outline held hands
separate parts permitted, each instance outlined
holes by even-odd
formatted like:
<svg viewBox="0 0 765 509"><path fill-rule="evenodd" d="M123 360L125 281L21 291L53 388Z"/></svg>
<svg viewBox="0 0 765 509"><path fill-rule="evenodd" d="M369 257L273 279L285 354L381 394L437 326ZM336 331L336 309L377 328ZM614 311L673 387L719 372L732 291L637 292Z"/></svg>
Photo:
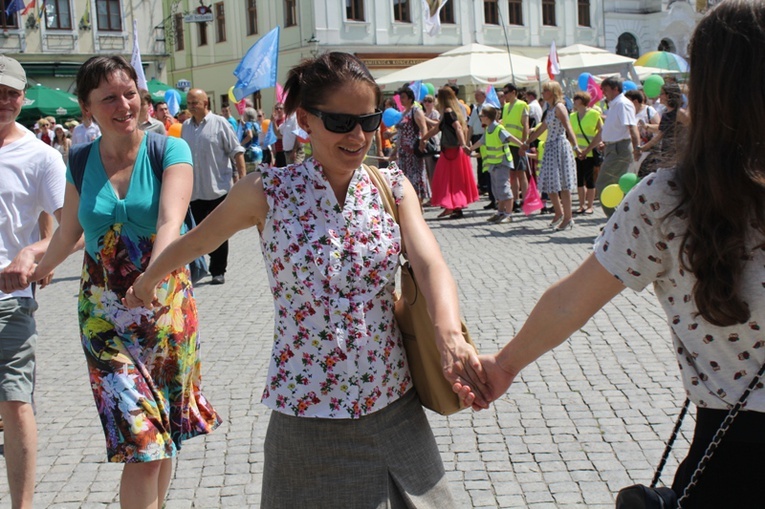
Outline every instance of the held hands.
<svg viewBox="0 0 765 509"><path fill-rule="evenodd" d="M458 394L463 405L470 406L475 410L479 410L483 408L487 408L489 403L493 402L505 393L511 385L518 373L510 373L501 366L498 361L498 354L479 355L478 357L485 382L482 386L479 391L468 382L459 380L453 384L453 391Z"/></svg>
<svg viewBox="0 0 765 509"><path fill-rule="evenodd" d="M455 390L460 396L462 404L467 407L472 406L474 410L486 409L491 401L488 397L489 389L486 383L487 379L477 353L473 347L460 338L457 344L451 348L442 352L442 367L445 378L455 386L459 385L469 387L470 391L465 392L465 397L459 392Z"/></svg>
<svg viewBox="0 0 765 509"><path fill-rule="evenodd" d="M151 309L158 303L156 297L156 285L152 285L145 280L143 273L136 278L131 287L127 290L126 295L122 300L123 305L129 308L133 308L142 306Z"/></svg>
<svg viewBox="0 0 765 509"><path fill-rule="evenodd" d="M41 280L41 287L47 285L52 277L52 274L35 276L36 263L34 255L29 251L22 249L9 265L4 268L0 274L0 291L9 294L13 292L27 288L34 281Z"/></svg>

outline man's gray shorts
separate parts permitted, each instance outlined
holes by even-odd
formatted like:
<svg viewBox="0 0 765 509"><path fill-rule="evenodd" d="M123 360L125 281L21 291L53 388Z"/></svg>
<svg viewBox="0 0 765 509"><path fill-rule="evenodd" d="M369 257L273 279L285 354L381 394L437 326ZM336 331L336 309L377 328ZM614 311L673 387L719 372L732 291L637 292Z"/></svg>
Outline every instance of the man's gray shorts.
<svg viewBox="0 0 765 509"><path fill-rule="evenodd" d="M35 356L37 336L35 321L33 315L38 306L35 300L31 298L11 298L0 301L0 401L20 401L32 404L35 378Z"/></svg>

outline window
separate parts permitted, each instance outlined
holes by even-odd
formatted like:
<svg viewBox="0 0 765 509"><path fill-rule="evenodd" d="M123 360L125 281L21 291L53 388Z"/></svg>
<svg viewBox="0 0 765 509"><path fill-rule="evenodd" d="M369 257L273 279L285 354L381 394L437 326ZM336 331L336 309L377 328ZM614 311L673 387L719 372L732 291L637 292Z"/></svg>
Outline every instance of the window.
<svg viewBox="0 0 765 509"><path fill-rule="evenodd" d="M619 36L616 49L616 54L637 59L639 56L639 47L635 36L626 32Z"/></svg>
<svg viewBox="0 0 765 509"><path fill-rule="evenodd" d="M18 13L15 13L9 16L6 15L6 8L10 6L12 0L0 0L0 28L4 30L9 28L14 29L19 27L18 22Z"/></svg>
<svg viewBox="0 0 765 509"><path fill-rule="evenodd" d="M98 29L102 31L122 31L122 16L120 4L120 0L96 0L96 9Z"/></svg>
<svg viewBox="0 0 765 509"><path fill-rule="evenodd" d="M226 41L226 32L225 17L224 2L219 2L215 4L216 39L216 42L220 43Z"/></svg>
<svg viewBox="0 0 765 509"><path fill-rule="evenodd" d="M72 29L72 24L69 0L48 0L45 4L45 18L46 28L51 29Z"/></svg>
<svg viewBox="0 0 765 509"><path fill-rule="evenodd" d="M297 0L284 0L285 18L285 27L296 26L297 24Z"/></svg>
<svg viewBox="0 0 765 509"><path fill-rule="evenodd" d="M364 10L364 0L346 0L346 19L356 21L365 21Z"/></svg>
<svg viewBox="0 0 765 509"><path fill-rule="evenodd" d="M175 50L178 51L184 50L185 46L184 41L184 28L183 13L177 13L174 17L174 28L175 46Z"/></svg>
<svg viewBox="0 0 765 509"><path fill-rule="evenodd" d="M523 26L523 17L522 0L508 0L509 25L516 25Z"/></svg>
<svg viewBox="0 0 765 509"><path fill-rule="evenodd" d="M198 46L204 46L208 44L207 37L207 22L197 23L198 27Z"/></svg>
<svg viewBox="0 0 765 509"><path fill-rule="evenodd" d="M498 0L484 0L484 21L486 24L499 25L499 11Z"/></svg>
<svg viewBox="0 0 765 509"><path fill-rule="evenodd" d="M578 8L578 26L584 26L589 27L591 26L590 13L590 0L577 0Z"/></svg>
<svg viewBox="0 0 765 509"><path fill-rule="evenodd" d="M247 35L253 35L258 33L258 24L257 11L256 0L247 0Z"/></svg>
<svg viewBox="0 0 765 509"><path fill-rule="evenodd" d="M448 2L443 5L439 14L439 18L442 24L455 24L454 6L453 2Z"/></svg>
<svg viewBox="0 0 765 509"><path fill-rule="evenodd" d="M394 21L406 23L411 23L410 3L409 0L393 0L394 14Z"/></svg>
<svg viewBox="0 0 765 509"><path fill-rule="evenodd" d="M556 15L555 11L556 9L555 0L542 0L542 24L549 26L556 26Z"/></svg>

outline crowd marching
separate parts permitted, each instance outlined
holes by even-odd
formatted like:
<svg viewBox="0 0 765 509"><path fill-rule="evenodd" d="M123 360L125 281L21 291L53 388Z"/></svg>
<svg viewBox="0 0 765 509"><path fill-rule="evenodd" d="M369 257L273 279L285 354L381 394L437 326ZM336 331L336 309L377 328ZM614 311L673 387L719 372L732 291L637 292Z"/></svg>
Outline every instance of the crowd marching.
<svg viewBox="0 0 765 509"><path fill-rule="evenodd" d="M208 271L213 285L225 284L229 237L241 229L257 228L276 310L273 351L262 402L273 410L266 440L262 507L450 507L454 505L434 436L416 396L394 314L396 258L405 251L428 305L445 375L464 405L480 411L503 394L525 366L559 344L626 286L638 290L652 283L668 314L688 395L699 409L692 449L676 475L672 490L690 508L710 502L756 508L756 474L763 450L765 399L755 390L729 439L722 444L700 485L712 434L737 416L728 411L760 386L752 378L764 361L759 322L762 318L763 161L759 129L765 110L760 83L764 63L755 50L765 44L765 3L725 0L701 21L691 44L692 72L687 86L669 78L652 95L615 77L604 77L597 89L567 94L556 80L526 90L510 82L500 89L471 89L473 101L460 99L462 89L448 83L437 90L407 85L386 99L362 62L350 53L329 52L305 61L289 71L283 97L268 115L246 100L237 120L227 103L216 115L203 88L189 89L186 109L175 114L139 87L135 69L121 56L95 56L83 64L75 80L82 120L42 118L28 128L16 122L27 86L26 73L16 60L0 55L0 157L2 205L14 221L0 221L0 415L5 426L5 456L13 507L32 507L37 428L32 405L35 370L35 289L49 284L54 268L75 251L85 251L77 312L90 383L105 436L108 461L124 464L120 492L121 507L161 507L171 480L172 465L185 439L215 431L222 420L202 390L194 283ZM575 272L546 291L517 336L498 353L479 356L461 334L456 284L422 213L428 207L441 208L438 219L460 220L482 194L488 195L489 224L508 224L522 213L550 214L550 232L574 229L577 217L593 216L598 201L607 219L590 257ZM751 108L742 119L732 88L749 82ZM724 75L707 60L714 51L724 55L729 68ZM382 205L384 190L393 195L395 218Z"/></svg>

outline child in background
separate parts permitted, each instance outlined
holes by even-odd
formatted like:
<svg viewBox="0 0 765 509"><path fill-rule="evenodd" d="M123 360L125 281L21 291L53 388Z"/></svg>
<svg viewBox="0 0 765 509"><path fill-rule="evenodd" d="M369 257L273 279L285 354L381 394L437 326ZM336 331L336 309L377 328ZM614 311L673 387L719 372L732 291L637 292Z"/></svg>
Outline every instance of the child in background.
<svg viewBox="0 0 765 509"><path fill-rule="evenodd" d="M509 180L513 162L509 146L510 141L521 145L520 140L508 132L497 120L498 113L497 109L488 105L484 105L479 115L481 122L485 129L483 136L469 147L469 153L479 147L483 161L482 171L490 173L492 191L497 203L497 212L489 218L488 222L500 224L512 222L513 196Z"/></svg>

